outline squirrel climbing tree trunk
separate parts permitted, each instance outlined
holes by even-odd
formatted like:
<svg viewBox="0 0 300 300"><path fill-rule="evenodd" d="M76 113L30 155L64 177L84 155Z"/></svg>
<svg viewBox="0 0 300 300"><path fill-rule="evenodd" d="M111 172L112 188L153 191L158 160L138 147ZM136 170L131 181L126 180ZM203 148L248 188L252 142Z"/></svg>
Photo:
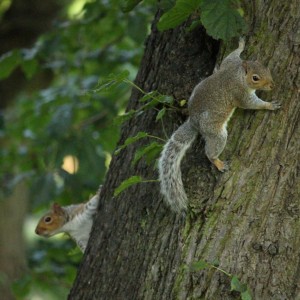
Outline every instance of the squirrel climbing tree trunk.
<svg viewBox="0 0 300 300"><path fill-rule="evenodd" d="M113 157L101 195L99 211L89 244L72 290L68 299L238 299L243 292L255 299L300 299L300 240L299 209L300 201L299 158L300 148L299 53L300 3L293 0L289 2L273 1L256 1L254 5L246 3L244 7L248 20L250 33L246 42L246 50L242 58L257 58L271 69L276 87L269 93L263 93L263 99L282 102L282 108L275 112L245 111L237 110L229 125L229 137L223 156L230 159L230 171L221 174L211 166L204 153L203 141L198 138L188 152L182 164L183 179L190 206L186 217L174 213L163 203L158 182L134 185L116 197L112 197L114 190L124 180L133 175L139 175L147 179L157 179L157 171L141 162L133 168L131 164L135 151L143 142L134 144ZM185 25L163 33L156 30L157 16L146 44L145 53L135 83L146 91L156 90L164 94L173 95L177 100L188 99L193 87L203 78L212 73L220 45L207 37L202 27L188 32ZM186 117L179 112L168 110L163 129L161 123L155 121L156 112L150 110L124 124L120 141L120 145L129 137L143 131L165 138L163 131L170 135ZM127 110L135 109L141 105L138 101L141 96L137 90L133 90Z"/></svg>

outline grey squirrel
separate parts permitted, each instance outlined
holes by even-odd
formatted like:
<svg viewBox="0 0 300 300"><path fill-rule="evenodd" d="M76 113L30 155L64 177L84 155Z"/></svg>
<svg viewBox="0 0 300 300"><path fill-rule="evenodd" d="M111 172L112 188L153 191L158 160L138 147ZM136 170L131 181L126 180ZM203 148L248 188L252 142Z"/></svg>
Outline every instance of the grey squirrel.
<svg viewBox="0 0 300 300"><path fill-rule="evenodd" d="M56 203L53 204L51 210L41 217L36 227L35 232L37 234L44 237L50 237L55 235L59 233L66 233L75 241L83 253L86 248L90 234L93 222L94 217L97 211L101 186L99 190L88 202L84 203L66 206L63 207Z"/></svg>
<svg viewBox="0 0 300 300"><path fill-rule="evenodd" d="M274 84L269 69L257 61L246 61L241 59L240 55L244 49L245 43L243 39L240 38L239 47L225 58L221 64L219 70L198 84L194 89L188 103L189 116L188 120L179 127L173 134L164 147L158 165L161 191L167 203L176 213L187 209L187 198L182 182L180 166L181 161L186 151L191 145L200 132L205 141L205 152L207 157L216 167L219 171L224 172L228 168L226 164L218 158L222 152L226 144L227 138L227 124L233 113L235 108L252 109L260 109L275 110L280 108L279 102L265 102L256 96L255 90L271 90Z"/></svg>

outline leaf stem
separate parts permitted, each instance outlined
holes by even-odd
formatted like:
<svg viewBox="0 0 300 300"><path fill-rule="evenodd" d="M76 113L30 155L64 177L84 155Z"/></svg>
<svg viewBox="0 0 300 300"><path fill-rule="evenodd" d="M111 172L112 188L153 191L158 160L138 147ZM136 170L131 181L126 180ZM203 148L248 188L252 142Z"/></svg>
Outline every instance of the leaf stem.
<svg viewBox="0 0 300 300"><path fill-rule="evenodd" d="M128 79L124 79L123 81L128 84L129 84L135 88L143 94L145 95L147 93L143 90L133 82Z"/></svg>
<svg viewBox="0 0 300 300"><path fill-rule="evenodd" d="M220 268L215 266L212 264L211 263L211 267L223 273L229 277L231 278L232 276L233 275Z"/></svg>
<svg viewBox="0 0 300 300"><path fill-rule="evenodd" d="M147 135L147 137L153 138L164 142L165 144L166 140L156 136L152 135Z"/></svg>
<svg viewBox="0 0 300 300"><path fill-rule="evenodd" d="M148 183L155 182L159 182L159 179L155 179L151 180L144 180L139 183Z"/></svg>

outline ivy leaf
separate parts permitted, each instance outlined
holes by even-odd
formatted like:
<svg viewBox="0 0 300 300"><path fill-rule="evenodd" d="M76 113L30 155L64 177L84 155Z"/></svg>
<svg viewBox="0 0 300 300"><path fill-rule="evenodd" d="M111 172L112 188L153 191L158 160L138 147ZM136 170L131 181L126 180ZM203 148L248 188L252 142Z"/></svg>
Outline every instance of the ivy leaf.
<svg viewBox="0 0 300 300"><path fill-rule="evenodd" d="M0 57L0 79L3 79L8 77L12 72L19 64L21 62L21 58L20 51L18 50L14 50L7 53L6 53Z"/></svg>
<svg viewBox="0 0 300 300"><path fill-rule="evenodd" d="M161 109L158 113L156 117L156 121L160 120L161 119L162 119L165 114L166 110L165 106L164 108Z"/></svg>
<svg viewBox="0 0 300 300"><path fill-rule="evenodd" d="M30 59L32 60L23 60L21 63L21 67L27 79L31 79L32 77L36 72L38 68L38 62L34 59Z"/></svg>
<svg viewBox="0 0 300 300"><path fill-rule="evenodd" d="M174 28L179 25L189 17L191 13L192 13L198 9L200 2L200 0L177 0L176 5L163 15L157 25L158 29L161 31L169 29Z"/></svg>
<svg viewBox="0 0 300 300"><path fill-rule="evenodd" d="M184 99L180 101L179 104L182 108L187 102L188 101Z"/></svg>
<svg viewBox="0 0 300 300"><path fill-rule="evenodd" d="M118 116L114 119L114 123L115 125L119 125L133 118L137 113L137 111L135 110L131 110L123 114Z"/></svg>
<svg viewBox="0 0 300 300"><path fill-rule="evenodd" d="M118 74L111 74L106 78L102 79L99 83L97 87L94 91L95 92L100 93L105 93L113 91L117 86L124 82L124 81L129 75L129 71L126 70Z"/></svg>
<svg viewBox="0 0 300 300"><path fill-rule="evenodd" d="M138 183L143 182L143 181L142 177L138 176L133 176L125 180L116 188L114 192L114 196L117 196L126 189L133 185Z"/></svg>
<svg viewBox="0 0 300 300"><path fill-rule="evenodd" d="M247 291L247 287L246 284L241 283L239 279L234 275L231 280L231 291L237 291L241 293L245 292Z"/></svg>
<svg viewBox="0 0 300 300"><path fill-rule="evenodd" d="M153 98L153 99L144 105L142 109L145 110L149 109L156 106L159 102L159 99L157 98Z"/></svg>
<svg viewBox="0 0 300 300"><path fill-rule="evenodd" d="M159 97L159 93L156 91L152 91L146 94L140 99L139 98L139 102L145 102L149 100L150 99L154 99L158 97Z"/></svg>
<svg viewBox="0 0 300 300"><path fill-rule="evenodd" d="M148 136L148 133L144 132L138 132L136 136L127 138L125 141L125 143L116 150L115 153L116 155L120 153L121 150L125 148L129 145L137 141L142 138L144 138Z"/></svg>
<svg viewBox="0 0 300 300"><path fill-rule="evenodd" d="M163 145L156 142L153 142L150 144L140 148L136 151L134 159L132 163L134 165L144 156L146 157L146 161L148 165L153 161L155 157L157 157L160 153L163 147Z"/></svg>
<svg viewBox="0 0 300 300"><path fill-rule="evenodd" d="M193 263L191 267L193 271L200 271L205 269L206 268L210 267L210 263L209 265L206 261L203 260L200 260L200 261Z"/></svg>
<svg viewBox="0 0 300 300"><path fill-rule="evenodd" d="M240 13L239 10L234 8L232 0L203 0L200 5L201 11L201 21L206 29L208 34L216 39L228 40L232 38L239 35L246 30L246 26L245 22Z"/></svg>
<svg viewBox="0 0 300 300"><path fill-rule="evenodd" d="M242 300L252 300L252 297L249 291L247 289L246 291L241 293L241 296Z"/></svg>
<svg viewBox="0 0 300 300"><path fill-rule="evenodd" d="M175 99L171 96L167 95L160 95L159 102L167 104L173 104L174 100Z"/></svg>

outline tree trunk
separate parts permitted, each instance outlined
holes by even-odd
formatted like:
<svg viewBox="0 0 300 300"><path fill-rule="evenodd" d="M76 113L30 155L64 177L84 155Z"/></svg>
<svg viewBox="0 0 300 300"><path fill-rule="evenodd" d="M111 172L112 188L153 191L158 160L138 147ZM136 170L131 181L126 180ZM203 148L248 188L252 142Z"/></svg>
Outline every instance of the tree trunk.
<svg viewBox="0 0 300 300"><path fill-rule="evenodd" d="M8 300L14 298L11 292L11 285L15 280L20 278L24 273L27 267L26 264L25 247L23 235L24 221L28 207L28 187L24 180L18 183L11 195L5 199L1 199L0 220L0 271L1 277L0 290L1 298Z"/></svg>
<svg viewBox="0 0 300 300"><path fill-rule="evenodd" d="M300 106L299 97L299 19L300 3L294 0L288 3L276 1L255 1L256 5L246 9L252 34L246 45L245 58L257 58L270 67L277 87L270 93L262 93L261 98L268 100L278 100L283 104L280 111L236 111L229 126L229 139L222 157L230 161L230 170L223 174L215 170L204 155L203 143L200 136L189 150L182 163L183 181L191 204L186 218L174 214L165 206L159 193L159 183L144 183L131 187L117 197L113 197L113 191L122 181L133 175L140 175L148 179L157 179L157 172L142 162L135 167L131 166L135 151L141 144L135 144L113 157L101 195L101 203L88 248L72 290L68 299L237 299L241 296L236 292L231 291L230 280L234 274L247 286L253 299L300 299L300 278L299 173L300 134L299 117ZM218 45L206 36L202 28L187 33L184 26L161 34L154 25L147 41L144 57L135 83L146 91L157 90L162 93L172 95L178 100L187 99L198 81L213 71ZM155 135L163 136L161 123L155 121L156 111L148 111L123 125L120 144L141 130ZM219 268L230 274L230 276L212 267L199 271L192 271L189 266L200 259L212 263L218 261ZM168 113L165 129L170 135L183 120L182 114ZM140 94L134 89L127 109L136 109L139 105Z"/></svg>

